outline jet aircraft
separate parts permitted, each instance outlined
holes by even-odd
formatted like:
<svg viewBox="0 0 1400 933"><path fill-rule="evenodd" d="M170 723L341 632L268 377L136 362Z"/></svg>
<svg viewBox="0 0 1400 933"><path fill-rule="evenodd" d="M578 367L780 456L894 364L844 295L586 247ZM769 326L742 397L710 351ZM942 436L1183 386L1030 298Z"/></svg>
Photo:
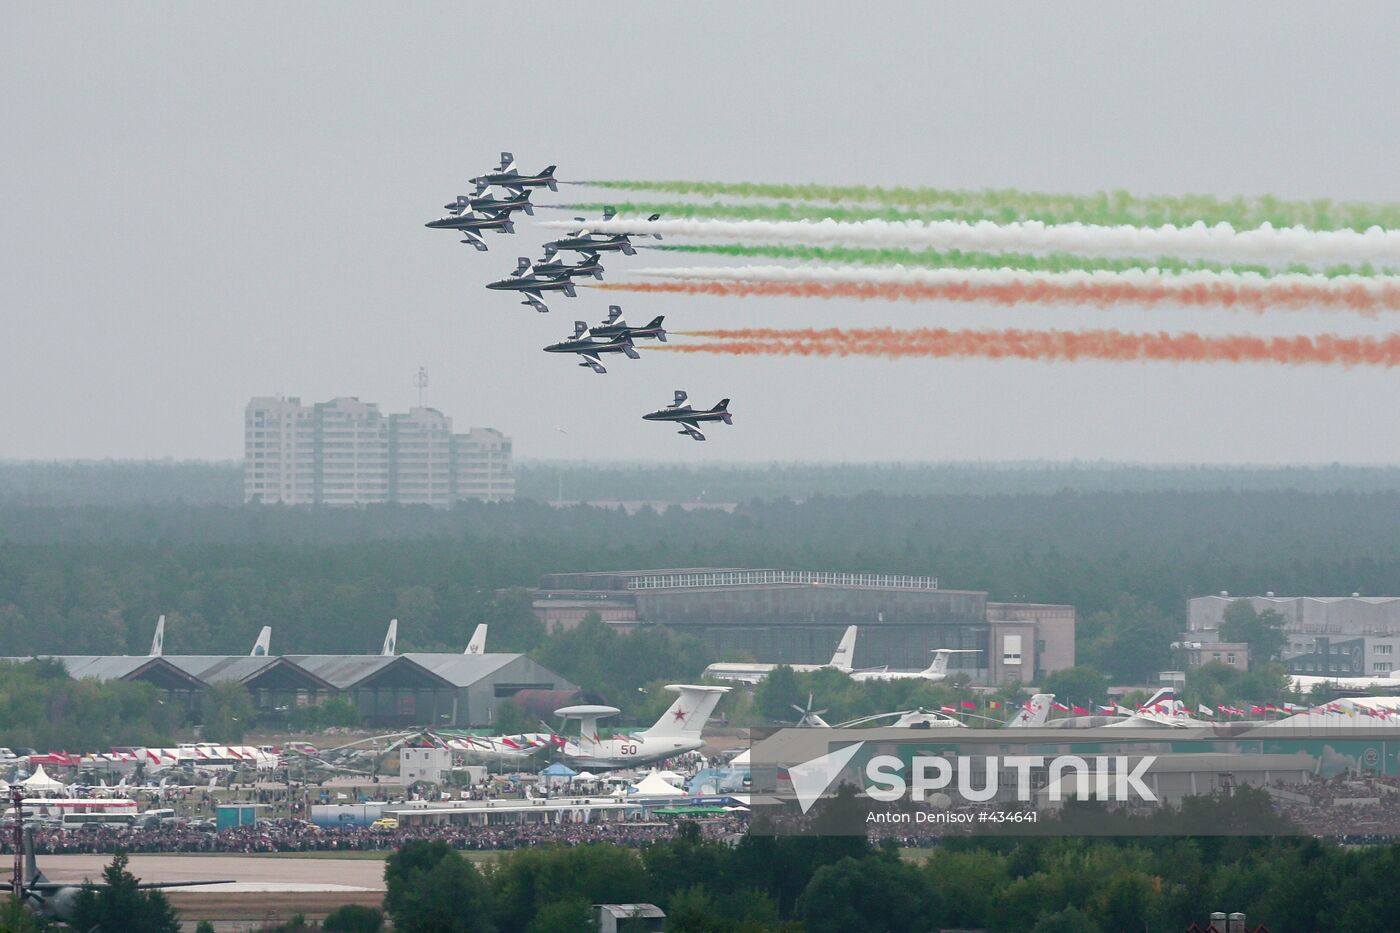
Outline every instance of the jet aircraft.
<svg viewBox="0 0 1400 933"><path fill-rule="evenodd" d="M640 355L635 348L629 335L623 334L607 339L596 339L589 334L586 323L580 321L575 323L575 335L571 338L543 347L545 352L578 354L584 360L578 364L590 368L596 373L603 374L607 372L600 359L600 354L613 353L622 353L632 359L639 359Z"/></svg>
<svg viewBox="0 0 1400 933"><path fill-rule="evenodd" d="M638 339L653 338L667 343L667 334L663 327L664 316L657 316L648 324L641 326L628 325L623 318L620 306L610 305L607 320L599 325L589 328L589 332L596 337L603 338L617 336L625 333L631 337L634 341Z"/></svg>
<svg viewBox="0 0 1400 933"><path fill-rule="evenodd" d="M553 176L557 166L551 164L536 175L523 175L515 167L514 154L502 151L500 164L496 169L470 180L482 190L488 186L494 185L518 191L530 188L548 187L552 191L558 191L557 182Z"/></svg>
<svg viewBox="0 0 1400 933"><path fill-rule="evenodd" d="M516 291L525 294L525 299L522 303L534 307L539 313L546 313L550 310L543 301L541 293L545 291L561 291L568 297L576 297L576 290L571 280L567 277L553 278L525 272L529 267L529 261L521 256L517 269L510 277L490 283L485 287L494 290Z"/></svg>
<svg viewBox="0 0 1400 933"><path fill-rule="evenodd" d="M732 417L728 409L730 398L722 399L713 409L699 411L686 403L688 396L684 390L676 390L673 403L666 408L642 415L644 420L676 423L682 426L678 433L685 434L697 441L703 441L707 438L699 429L700 423L721 421L728 425L732 425Z"/></svg>
<svg viewBox="0 0 1400 933"><path fill-rule="evenodd" d="M749 662L716 662L705 668L704 675L711 678L749 684L758 684L781 665L775 663ZM810 672L829 668L848 673L852 671L852 660L857 634L857 626L852 625L847 627L835 650L831 659L827 664L794 664L784 665L796 672ZM799 710L806 717L811 710Z"/></svg>
<svg viewBox="0 0 1400 933"><path fill-rule="evenodd" d="M933 682L940 682L948 678L947 667L951 655L957 653L975 653L981 649L951 649L942 648L933 650L934 657L929 667L920 671L892 671L888 669L860 671L851 674L852 679L863 682L917 679Z"/></svg>
<svg viewBox="0 0 1400 933"><path fill-rule="evenodd" d="M528 269L535 275L556 278L580 278L590 276L602 281L604 270L596 255L589 255L582 258L578 263L571 265L562 261L551 261L547 258L532 264L522 257L519 261L517 272L522 273Z"/></svg>
<svg viewBox="0 0 1400 933"><path fill-rule="evenodd" d="M555 252L565 250L589 253L596 253L608 251L619 251L628 256L635 255L635 247L631 244L630 234L592 234L586 226L587 222L584 218L575 218L586 225L566 236L544 244L547 258ZM614 209L608 207L604 213L603 220L611 219L615 213ZM660 214L653 214L647 220L654 221L659 219ZM661 239L660 234L650 234L657 239Z"/></svg>
<svg viewBox="0 0 1400 933"><path fill-rule="evenodd" d="M425 224L426 227L438 229L451 229L459 232L465 237L461 242L469 244L479 251L487 251L487 245L479 235L484 230L496 230L502 233L511 234L515 232L514 223L510 220L508 212L478 214L470 211L465 213L446 216Z"/></svg>
<svg viewBox="0 0 1400 933"><path fill-rule="evenodd" d="M630 735L618 735L605 740L600 737L597 724L599 719L617 714L620 710L611 706L572 706L555 710L557 716L580 720L580 736L576 739L564 739L559 752L574 764L592 770L623 768L668 758L703 746L702 730L723 694L733 688L722 686L688 685L672 684L665 688L680 695L651 727Z"/></svg>

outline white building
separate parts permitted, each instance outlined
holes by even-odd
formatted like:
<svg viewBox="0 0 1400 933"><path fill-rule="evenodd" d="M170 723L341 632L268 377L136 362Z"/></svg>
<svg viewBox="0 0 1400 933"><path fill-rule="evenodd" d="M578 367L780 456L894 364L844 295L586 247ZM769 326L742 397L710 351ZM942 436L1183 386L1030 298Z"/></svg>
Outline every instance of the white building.
<svg viewBox="0 0 1400 933"><path fill-rule="evenodd" d="M1400 597L1278 597L1271 593L1261 596L1237 597L1221 594L1190 599L1188 609L1188 625L1190 632L1205 641L1215 640L1226 608L1239 599L1249 602L1257 612L1275 611L1284 618L1283 629L1288 639L1283 651L1283 659L1293 673L1327 676L1385 676L1396 670L1400 659Z"/></svg>
<svg viewBox="0 0 1400 933"><path fill-rule="evenodd" d="M307 406L297 398L260 397L252 399L245 410L244 502L351 506L387 502L444 507L459 499L510 500L514 494L510 439L492 428L474 428L467 434L453 434L451 419L433 408L417 407L404 414L382 415L378 406L349 396Z"/></svg>

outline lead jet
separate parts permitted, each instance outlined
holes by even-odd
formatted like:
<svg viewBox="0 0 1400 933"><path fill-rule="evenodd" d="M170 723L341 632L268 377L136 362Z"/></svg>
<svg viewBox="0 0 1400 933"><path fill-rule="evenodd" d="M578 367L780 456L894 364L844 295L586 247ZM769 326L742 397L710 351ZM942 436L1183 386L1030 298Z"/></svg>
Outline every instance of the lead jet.
<svg viewBox="0 0 1400 933"><path fill-rule="evenodd" d="M625 334L606 339L598 339L590 335L586 323L579 321L575 323L575 335L570 338L543 348L546 353L574 353L584 358L578 365L590 368L596 373L603 374L607 372L601 361L600 355L610 353L622 353L632 359L639 359L640 355L635 348L630 337Z"/></svg>
<svg viewBox="0 0 1400 933"><path fill-rule="evenodd" d="M656 339L663 343L667 341L667 333L663 327L664 316L656 316L650 323L640 326L628 325L623 318L620 306L610 305L606 322L588 329L593 336L601 338L613 337L625 333L632 339Z"/></svg>
<svg viewBox="0 0 1400 933"><path fill-rule="evenodd" d="M500 164L495 170L470 180L481 190L490 185L495 185L518 191L530 188L548 187L552 191L558 191L557 182L552 175L558 166L550 165L536 175L522 175L515 167L514 154L502 151Z"/></svg>
<svg viewBox="0 0 1400 933"><path fill-rule="evenodd" d="M594 254L607 251L619 251L628 256L635 255L635 247L631 244L630 234L594 234L585 226L564 237L544 244L547 259L557 251L568 250ZM615 210L610 207L605 210L602 220L609 220L616 214ZM647 221L655 221L660 218L660 214L652 214ZM661 239L661 234L649 234L657 239ZM586 224L585 218L574 218L582 222Z"/></svg>
<svg viewBox="0 0 1400 933"><path fill-rule="evenodd" d="M541 313L547 313L549 309L542 299L542 293L546 291L561 291L568 297L576 297L576 290L571 279L564 277L553 278L539 275L526 271L531 267L528 260L521 256L516 270L510 277L490 283L485 287L494 290L517 291L525 296L523 303L531 306Z"/></svg>
<svg viewBox="0 0 1400 933"><path fill-rule="evenodd" d="M537 275L553 277L577 278L591 276L602 281L604 269L596 255L589 255L581 258L580 262L572 265L562 261L551 260L548 256L544 259L530 265L532 272ZM526 263L521 258L520 263Z"/></svg>
<svg viewBox="0 0 1400 933"><path fill-rule="evenodd" d="M515 229L508 212L496 214L478 214L470 212L446 216L425 224L427 228L457 230L465 237L461 242L469 244L479 251L487 251L487 245L479 235L484 230L495 230L501 233L513 234Z"/></svg>
<svg viewBox="0 0 1400 933"><path fill-rule="evenodd" d="M699 430L699 425L704 422L721 422L732 426L732 416L728 409L730 398L722 399L714 408L707 410L698 410L685 403L688 397L686 392L679 389L675 391L673 403L667 408L642 415L644 420L677 423L682 429L676 433L686 434L696 441L704 441L707 437Z"/></svg>

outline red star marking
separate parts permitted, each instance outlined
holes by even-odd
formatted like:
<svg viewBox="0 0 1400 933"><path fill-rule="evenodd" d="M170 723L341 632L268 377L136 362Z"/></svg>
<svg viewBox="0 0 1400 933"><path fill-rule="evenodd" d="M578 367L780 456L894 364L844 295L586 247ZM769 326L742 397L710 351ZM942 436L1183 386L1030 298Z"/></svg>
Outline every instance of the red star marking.
<svg viewBox="0 0 1400 933"><path fill-rule="evenodd" d="M676 709L672 714L676 721L684 721L688 715L684 710Z"/></svg>

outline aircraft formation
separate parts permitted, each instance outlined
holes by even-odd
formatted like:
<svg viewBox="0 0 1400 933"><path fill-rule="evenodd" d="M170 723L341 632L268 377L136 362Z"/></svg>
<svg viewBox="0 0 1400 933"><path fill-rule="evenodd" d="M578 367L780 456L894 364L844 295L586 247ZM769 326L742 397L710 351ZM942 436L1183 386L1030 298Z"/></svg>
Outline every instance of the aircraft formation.
<svg viewBox="0 0 1400 933"><path fill-rule="evenodd" d="M580 227L542 244L543 256L535 261L521 256L513 273L487 284L488 290L518 294L522 303L543 314L550 311L545 296L577 297L576 279L603 280L605 269L599 257L605 253L636 256L631 234L598 233L589 229L587 218L577 217ZM499 166L471 179L473 190L443 205L448 214L424 224L428 228L453 230L462 236L461 242L481 252L489 251L485 233L515 235L514 214L535 215L531 196L541 189L558 192L554 164L534 174L519 171L512 153L502 151ZM639 359L638 341L667 341L663 315L658 315L645 325L628 325L619 305L610 305L607 318L597 325L575 320L573 334L543 347L543 352L575 359L580 367L606 375L605 357ZM699 425L708 422L733 423L727 398L712 407L698 409L686 404L687 392L676 389L671 406L641 415L644 420L674 424L679 433L699 442L707 439ZM601 219L610 221L615 212L609 207Z"/></svg>

